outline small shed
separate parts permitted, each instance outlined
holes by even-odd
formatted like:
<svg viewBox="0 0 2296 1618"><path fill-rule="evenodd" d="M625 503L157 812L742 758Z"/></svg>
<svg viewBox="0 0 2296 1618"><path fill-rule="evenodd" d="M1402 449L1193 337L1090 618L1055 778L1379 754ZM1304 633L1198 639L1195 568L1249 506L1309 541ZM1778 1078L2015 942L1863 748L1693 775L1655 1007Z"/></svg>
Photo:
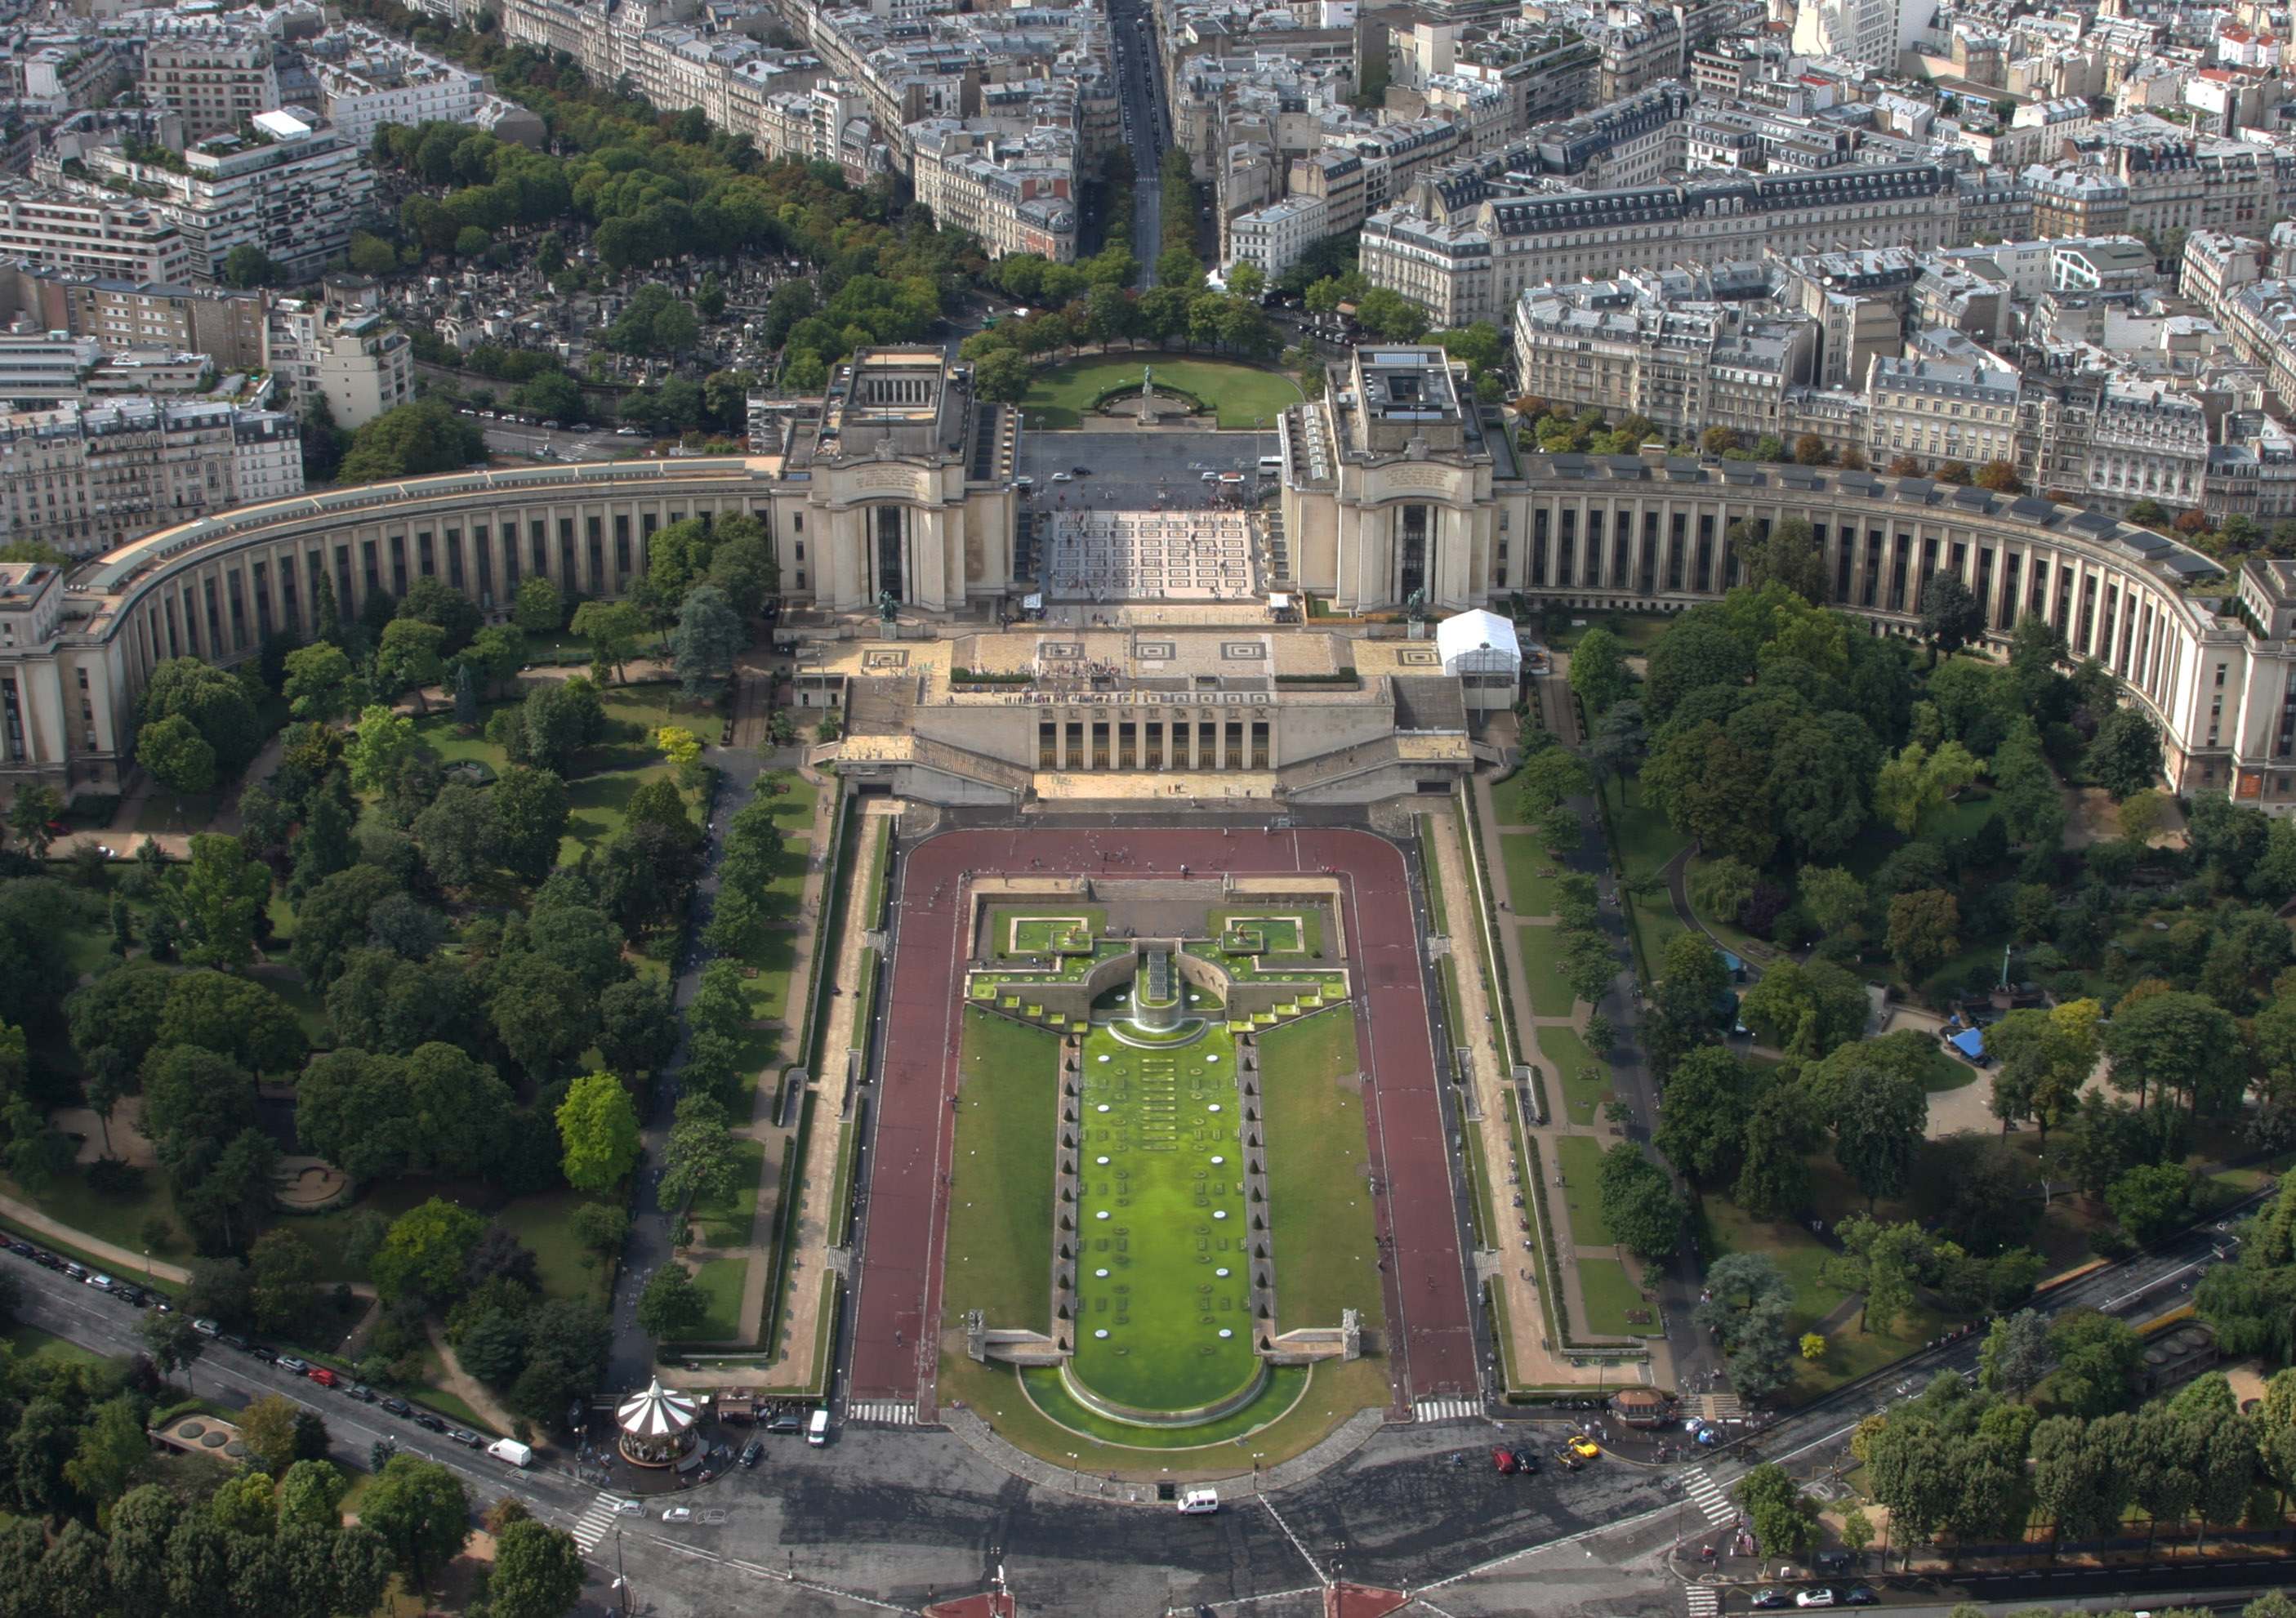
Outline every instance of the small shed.
<svg viewBox="0 0 2296 1618"><path fill-rule="evenodd" d="M1507 619L1478 608L1444 619L1436 627L1436 643L1445 675L1460 679L1466 704L1471 709L1502 709L1513 706L1521 676L1522 652L1514 625Z"/></svg>
<svg viewBox="0 0 2296 1618"><path fill-rule="evenodd" d="M1961 1055L1973 1064L1983 1064L1987 1059L1982 1028L1972 1028L1949 1036L1948 1042Z"/></svg>

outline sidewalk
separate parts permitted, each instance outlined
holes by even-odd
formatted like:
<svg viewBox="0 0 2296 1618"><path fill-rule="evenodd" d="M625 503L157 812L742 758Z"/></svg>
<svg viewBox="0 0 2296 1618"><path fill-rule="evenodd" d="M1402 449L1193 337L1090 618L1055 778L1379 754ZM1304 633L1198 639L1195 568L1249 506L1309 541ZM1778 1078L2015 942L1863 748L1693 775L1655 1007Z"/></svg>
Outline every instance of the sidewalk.
<svg viewBox="0 0 2296 1618"><path fill-rule="evenodd" d="M191 1275L187 1268L145 1257L62 1223L12 1196L0 1195L0 1214L18 1225L111 1265L122 1279L132 1279L140 1273L180 1285L188 1282Z"/></svg>
<svg viewBox="0 0 2296 1618"><path fill-rule="evenodd" d="M1468 1031L1490 1025L1489 1002L1482 972L1473 969L1481 957L1480 940L1454 920L1451 941L1464 1029L1455 1031L1455 1044L1472 1049L1477 1118L1471 1124L1480 1134L1493 1196L1492 1218L1505 1223L1513 1209L1501 1198L1507 1190L1544 1198L1543 1187L1525 1187L1513 1169L1519 1149L1509 1127L1506 1095L1512 1080L1501 1053L1488 1036L1475 1039ZM1538 1293L1535 1265L1530 1254L1538 1233L1534 1225L1519 1259L1504 1244L1475 1253L1477 1279L1495 1282L1505 1313L1513 1363L1507 1368L1517 1386L1597 1384L1601 1372L1574 1365L1555 1351ZM1430 816L1431 840L1443 891L1456 918L1474 902L1475 885L1450 815ZM1561 1242L1566 1302L1572 1310L1584 1310L1578 1297L1575 1254Z"/></svg>
<svg viewBox="0 0 2296 1618"><path fill-rule="evenodd" d="M1535 1190L1549 1228L1555 1233L1555 1248L1570 1320L1565 1341L1591 1347L1635 1344L1652 1351L1654 1375L1665 1362L1664 1341L1654 1313L1652 1335L1634 1339L1599 1335L1590 1330L1579 1265L1582 1259L1616 1260L1625 1265L1629 1278L1649 1287L1640 1262L1617 1245L1581 1246L1572 1235L1568 1195L1554 1195L1563 1177L1561 1140L1573 1137L1592 1140L1601 1150L1614 1143L1617 1127L1603 1123L1572 1123L1565 1109L1560 1066L1538 1042L1540 1029L1567 1030L1582 1037L1593 1009L1575 1001L1568 1015L1539 1015L1533 1012L1520 935L1524 925L1554 925L1553 917L1524 918L1509 908L1496 915L1505 979L1523 1038L1523 1058L1541 1067L1550 1116L1543 1124L1525 1117L1524 1132L1537 1144L1543 1172ZM1498 887L1505 879L1504 837L1536 835L1530 829L1501 826L1488 774L1479 773L1470 780L1483 842L1482 856Z"/></svg>

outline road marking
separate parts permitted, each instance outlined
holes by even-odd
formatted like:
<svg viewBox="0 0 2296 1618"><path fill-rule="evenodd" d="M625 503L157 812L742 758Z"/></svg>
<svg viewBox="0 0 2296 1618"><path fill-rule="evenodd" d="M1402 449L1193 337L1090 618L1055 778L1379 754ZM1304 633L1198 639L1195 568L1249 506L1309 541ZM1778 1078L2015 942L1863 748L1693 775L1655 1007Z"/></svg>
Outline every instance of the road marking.
<svg viewBox="0 0 2296 1618"><path fill-rule="evenodd" d="M1423 1400L1417 1401L1414 1408L1414 1417L1417 1422L1427 1423L1478 1418L1485 1414L1480 1401L1457 1398Z"/></svg>
<svg viewBox="0 0 2296 1618"><path fill-rule="evenodd" d="M872 1400L868 1401L849 1401L844 1411L848 1422L862 1422L892 1425L918 1425L915 1401Z"/></svg>
<svg viewBox="0 0 2296 1618"><path fill-rule="evenodd" d="M1259 1497L1263 1507L1324 1586L1327 1589L1332 1585L1331 1576L1323 1570L1264 1494Z"/></svg>
<svg viewBox="0 0 2296 1618"><path fill-rule="evenodd" d="M1685 1478L1684 1493L1701 1510L1711 1524L1718 1526L1734 1519L1736 1513L1709 1472L1702 1469L1689 1472Z"/></svg>
<svg viewBox="0 0 2296 1618"><path fill-rule="evenodd" d="M621 1497L601 1492L576 1521L571 1532L579 1552L586 1556L591 1553L612 1524L624 1501Z"/></svg>
<svg viewBox="0 0 2296 1618"><path fill-rule="evenodd" d="M1720 1593L1711 1587L1703 1585L1692 1585L1685 1589L1686 1603L1689 1618L1715 1618L1720 1608Z"/></svg>

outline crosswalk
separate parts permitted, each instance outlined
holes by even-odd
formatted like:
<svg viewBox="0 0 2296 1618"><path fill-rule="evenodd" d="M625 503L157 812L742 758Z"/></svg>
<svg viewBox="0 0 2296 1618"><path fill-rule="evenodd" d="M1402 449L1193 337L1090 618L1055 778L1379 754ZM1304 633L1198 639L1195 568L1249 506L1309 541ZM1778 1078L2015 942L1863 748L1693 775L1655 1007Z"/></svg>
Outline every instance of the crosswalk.
<svg viewBox="0 0 2296 1618"><path fill-rule="evenodd" d="M585 1556L590 1554L612 1524L618 1514L626 1502L622 1497L601 1492L576 1521L571 1532L578 1550Z"/></svg>
<svg viewBox="0 0 2296 1618"><path fill-rule="evenodd" d="M1702 1511L1710 1524L1718 1526L1734 1519L1737 1513L1707 1471L1700 1469L1685 1473L1684 1482L1684 1492L1686 1499Z"/></svg>
<svg viewBox="0 0 2296 1618"><path fill-rule="evenodd" d="M1720 1609L1720 1592L1710 1586L1693 1584L1685 1589L1688 1618L1716 1618Z"/></svg>
<svg viewBox="0 0 2296 1618"><path fill-rule="evenodd" d="M1422 1423L1478 1418L1485 1413L1480 1401L1463 1398L1423 1399L1415 1403L1414 1410L1414 1419Z"/></svg>
<svg viewBox="0 0 2296 1618"><path fill-rule="evenodd" d="M849 1421L895 1425L917 1425L916 1406L914 1401L851 1401L846 1406L846 1417Z"/></svg>

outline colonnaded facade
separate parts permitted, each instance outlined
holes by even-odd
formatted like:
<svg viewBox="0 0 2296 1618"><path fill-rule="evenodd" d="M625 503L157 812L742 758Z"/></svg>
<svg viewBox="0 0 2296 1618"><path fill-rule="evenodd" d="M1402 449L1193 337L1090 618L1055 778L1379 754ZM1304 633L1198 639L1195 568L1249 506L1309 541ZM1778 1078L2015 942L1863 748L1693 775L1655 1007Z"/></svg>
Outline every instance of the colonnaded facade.
<svg viewBox="0 0 2296 1618"><path fill-rule="evenodd" d="M308 632L316 579L326 576L344 612L431 574L502 616L528 574L611 598L644 566L647 538L669 522L756 515L775 546L785 593L822 648L812 690L844 700L854 723L840 766L862 775L908 747L908 785L941 796L1015 801L1078 776L1172 776L1171 791L1341 803L1443 788L1472 763L1469 705L1433 651L1342 627L1236 623L1155 628L1120 609L1088 630L994 631L996 604L1037 588L1016 574L1015 413L972 397L969 367L922 349L864 351L764 454L466 472L288 498L169 528L72 571L19 564L0 572L0 782L45 781L72 792L117 791L133 751L133 698L157 661L182 654L234 664L277 629ZM2054 502L1842 471L1641 456L1523 456L1439 349L1367 348L1332 370L1325 397L1283 416L1279 563L1255 579L1259 591L1311 591L1342 613L1394 608L1420 595L1431 617L1528 597L1567 609L1675 611L1716 597L1741 574L1730 528L1803 518L1819 538L1834 601L1890 633L1914 632L1921 579L1943 569L1968 582L1997 636L2030 610L2062 626L2076 653L2102 660L2162 723L2172 785L2223 788L2277 812L2296 804L2296 564L2253 562L2226 582L2209 559L2158 535ZM905 639L874 639L877 605L888 595L903 608Z"/></svg>

